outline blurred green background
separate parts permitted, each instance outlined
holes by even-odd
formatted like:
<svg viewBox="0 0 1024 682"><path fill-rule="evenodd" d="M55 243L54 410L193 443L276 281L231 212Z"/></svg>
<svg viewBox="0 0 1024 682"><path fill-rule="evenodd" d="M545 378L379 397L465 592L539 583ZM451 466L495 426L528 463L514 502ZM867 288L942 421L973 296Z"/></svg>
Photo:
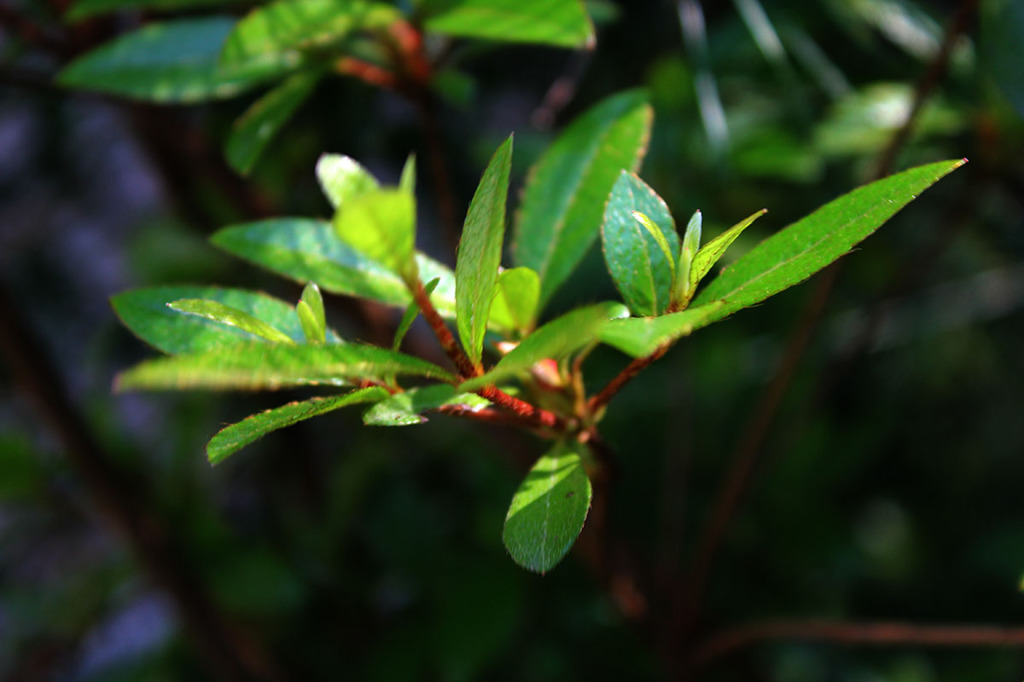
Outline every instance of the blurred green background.
<svg viewBox="0 0 1024 682"><path fill-rule="evenodd" d="M573 555L546 577L522 572L505 554L499 535L511 493L544 444L530 436L439 417L420 427L364 428L355 412L340 412L271 435L213 470L204 459L204 443L221 425L283 402L277 395L111 394L112 375L152 353L118 324L106 299L127 288L166 283L207 283L261 289L293 301L299 288L223 255L204 241L216 227L269 215L327 216L312 169L320 152L346 153L393 183L409 151L427 152L415 108L397 95L350 79L328 79L270 147L249 179L236 177L220 155L228 126L254 97L195 107L158 107L58 89L51 78L71 57L140 21L136 12L65 27L61 0L0 0L0 387L0 677L11 680L143 680L230 679L221 659L238 653L267 680L653 680L670 678L675 657L731 626L771 619L1024 625L1018 582L1024 567L1024 194L1024 8L1011 0L917 3L900 0L738 0L720 3L668 2L588 2L599 36L593 52L464 42L438 86L440 138L462 212L491 151L515 131L514 185L563 125L607 94L645 86L655 110L655 129L641 174L681 218L700 208L708 236L765 206L770 210L726 256L731 259L773 231L870 178L937 57L950 25L962 29L893 168L960 156L971 159L847 258L755 460L751 481L712 566L693 633L675 641L661 616L689 569L731 458L821 283L816 279L685 340L612 402L603 431L619 458L609 523L629 548L638 594L595 577ZM692 673L699 680L961 682L1022 679L1024 651L1010 647L847 646L782 639L741 648ZM380 341L397 321L393 312L331 298L328 320L348 337ZM451 265L430 169L421 162L419 246ZM597 249L557 301L563 307L615 296ZM625 364L624 357L604 348L587 372L596 387ZM137 526L125 535L110 520L125 511Z"/></svg>

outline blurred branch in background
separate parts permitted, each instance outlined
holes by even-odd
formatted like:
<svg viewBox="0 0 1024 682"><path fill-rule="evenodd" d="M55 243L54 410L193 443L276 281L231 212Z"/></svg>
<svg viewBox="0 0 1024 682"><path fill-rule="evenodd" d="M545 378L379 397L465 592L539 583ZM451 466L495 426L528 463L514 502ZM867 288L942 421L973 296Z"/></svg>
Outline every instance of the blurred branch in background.
<svg viewBox="0 0 1024 682"><path fill-rule="evenodd" d="M88 428L64 389L64 383L41 352L42 347L22 318L5 286L0 287L0 351L22 393L31 400L40 418L56 435L73 467L90 492L98 510L109 526L115 529L129 546L152 581L169 595L175 604L193 644L202 654L216 679L238 681L250 679L272 681L286 679L276 668L269 654L248 635L229 622L210 600L205 588L180 558L186 555L144 503L147 493L139 480L116 468Z"/></svg>

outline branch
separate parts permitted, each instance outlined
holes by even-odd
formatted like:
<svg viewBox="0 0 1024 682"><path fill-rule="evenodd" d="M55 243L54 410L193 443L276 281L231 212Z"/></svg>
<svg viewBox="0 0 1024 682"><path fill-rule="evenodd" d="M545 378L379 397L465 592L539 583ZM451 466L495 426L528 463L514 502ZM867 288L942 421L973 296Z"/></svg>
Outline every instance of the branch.
<svg viewBox="0 0 1024 682"><path fill-rule="evenodd" d="M672 344L664 344L650 355L635 359L616 376L598 393L587 402L587 415L594 415L608 403L616 394L640 372L665 355Z"/></svg>
<svg viewBox="0 0 1024 682"><path fill-rule="evenodd" d="M482 368L475 366L456 341L453 335L433 305L421 281L417 277L415 283L410 287L415 301L446 355L450 358L457 370L461 379L482 375Z"/></svg>
<svg viewBox="0 0 1024 682"><path fill-rule="evenodd" d="M101 516L128 544L153 582L170 596L180 614L185 630L210 667L215 679L232 681L284 679L267 652L245 634L234 627L217 608L203 585L181 559L184 554L162 524L146 508L139 481L125 481L89 430L64 389L62 380L39 350L41 346L15 306L14 299L0 282L0 350L16 383L61 444L76 473L87 487Z"/></svg>
<svg viewBox="0 0 1024 682"><path fill-rule="evenodd" d="M693 668L705 667L713 661L747 647L777 640L811 641L849 645L881 646L982 647L1024 647L1024 629L989 625L918 625L894 622L860 623L841 623L826 621L788 621L780 620L744 625L713 635L696 646L689 660Z"/></svg>

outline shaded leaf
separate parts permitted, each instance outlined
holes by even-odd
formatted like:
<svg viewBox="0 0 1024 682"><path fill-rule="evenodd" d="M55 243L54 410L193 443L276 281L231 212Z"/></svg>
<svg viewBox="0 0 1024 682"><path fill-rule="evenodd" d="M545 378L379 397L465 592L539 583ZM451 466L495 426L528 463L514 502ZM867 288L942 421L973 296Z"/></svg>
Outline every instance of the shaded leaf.
<svg viewBox="0 0 1024 682"><path fill-rule="evenodd" d="M268 433L349 405L379 401L388 397L389 393L381 387L368 387L343 395L305 400L291 403L250 416L243 420L221 429L209 442L207 446L208 461L215 466L238 450L250 444Z"/></svg>
<svg viewBox="0 0 1024 682"><path fill-rule="evenodd" d="M254 59L281 59L296 55L301 50L336 44L356 31L383 28L402 18L397 9L385 3L360 0L280 0L253 10L240 21L225 42L220 61L226 65L245 63Z"/></svg>
<svg viewBox="0 0 1024 682"><path fill-rule="evenodd" d="M166 305L172 309L183 313L195 315L230 326L235 327L274 343L284 343L289 344L294 342L288 335L281 331L246 312L214 300L190 298L176 300Z"/></svg>
<svg viewBox="0 0 1024 682"><path fill-rule="evenodd" d="M477 366L481 360L483 344L500 264L505 226L505 212L508 190L513 138L510 136L494 153L482 177L469 207L458 249L456 268L456 292L457 324L461 341L471 361Z"/></svg>
<svg viewBox="0 0 1024 682"><path fill-rule="evenodd" d="M163 11L184 9L196 7L224 6L238 3L241 0L77 0L64 15L64 20L70 22L78 21L96 15L124 9L155 10Z"/></svg>
<svg viewBox="0 0 1024 682"><path fill-rule="evenodd" d="M447 3L445 8L426 19L425 26L428 30L456 37L478 38L510 42L536 43L566 47L592 47L594 43L594 28L580 0L460 0Z"/></svg>
<svg viewBox="0 0 1024 682"><path fill-rule="evenodd" d="M240 174L248 174L255 165L266 146L282 126L291 118L294 113L310 96L321 76L317 71L303 71L292 76L251 105L241 117L235 121L225 146L225 155L231 166Z"/></svg>
<svg viewBox="0 0 1024 682"><path fill-rule="evenodd" d="M323 290L331 293L361 297L400 307L406 306L413 300L408 288L399 276L355 251L336 236L330 224L318 220L299 218L283 218L239 225L222 229L212 236L211 241L217 246L239 257L301 283L316 281ZM454 318L454 273L442 264L417 252L417 267L424 281L439 277L439 283L430 300L442 315Z"/></svg>
<svg viewBox="0 0 1024 682"><path fill-rule="evenodd" d="M460 393L452 386L440 384L411 389L401 393L397 393L376 404L363 415L365 425L388 426L399 426L420 424L428 420L422 414L428 411L436 410L444 406L462 406L469 410L479 410L490 404L488 400L472 393Z"/></svg>
<svg viewBox="0 0 1024 682"><path fill-rule="evenodd" d="M416 274L416 264L413 258L415 234L415 204L412 195L397 189L377 189L348 200L338 209L333 222L335 231L340 239L360 253L398 275L406 282L412 281Z"/></svg>
<svg viewBox="0 0 1024 682"><path fill-rule="evenodd" d="M322 154L318 160L316 167L316 175L322 190L332 205L337 209L346 201L354 199L371 191L379 189L379 184L375 177L355 160L345 155L329 154Z"/></svg>
<svg viewBox="0 0 1024 682"><path fill-rule="evenodd" d="M217 301L248 313L284 332L295 342L303 342L304 336L293 309L288 303L264 294L244 290L194 286L171 286L139 289L119 293L111 298L111 304L123 324L141 339L163 352L173 354L210 350L254 339L253 335L238 328L196 316L183 314L168 307L167 303L185 298L197 298Z"/></svg>
<svg viewBox="0 0 1024 682"><path fill-rule="evenodd" d="M226 16L152 23L92 50L74 61L59 74L57 80L62 86L104 92L148 101L189 103L218 98L229 98L299 66L301 61L298 54L280 58L240 62L227 66L219 63L219 53L224 41L235 25L235 20Z"/></svg>
<svg viewBox="0 0 1024 682"><path fill-rule="evenodd" d="M670 212L662 199L638 177L623 171L616 182L606 205L602 227L602 240L605 262L615 284L627 305L634 314L648 316L661 314L669 305L675 265L673 256L665 254L658 241L633 213L638 212L654 223L654 229L660 232L670 255L679 252L679 240Z"/></svg>
<svg viewBox="0 0 1024 682"><path fill-rule="evenodd" d="M558 564L571 548L583 527L589 510L592 496L592 487L583 465L585 446L574 442L559 442L536 462L514 495L506 517L503 533L503 542L515 562L526 569L544 574Z"/></svg>
<svg viewBox="0 0 1024 682"><path fill-rule="evenodd" d="M514 247L514 260L517 265L529 267L539 274L541 284L539 313L555 291L578 265L598 237L605 202L622 169L636 170L646 150L653 113L642 91L629 91L604 100L571 124L555 141L532 168L526 182L518 216Z"/></svg>
<svg viewBox="0 0 1024 682"><path fill-rule="evenodd" d="M424 360L385 349L359 344L335 344L312 346L289 346L260 343L244 343L218 350L179 355L146 361L118 375L115 386L118 391L138 389L273 389L306 385L347 385L350 380L380 380L390 376L403 374L450 380L451 376L444 370Z"/></svg>
<svg viewBox="0 0 1024 682"><path fill-rule="evenodd" d="M504 270L499 274L494 297L490 312L490 324L498 329L507 332L515 331L525 333L530 329L536 316L536 312L539 299L540 283L539 278L533 270L523 267Z"/></svg>
<svg viewBox="0 0 1024 682"><path fill-rule="evenodd" d="M628 316L628 311L622 304L615 302L606 302L576 309L540 327L525 338L490 370L483 375L461 383L462 390L476 390L490 384L494 384L529 368L542 360L548 359L559 360L572 354L597 340L601 329L612 319Z"/></svg>

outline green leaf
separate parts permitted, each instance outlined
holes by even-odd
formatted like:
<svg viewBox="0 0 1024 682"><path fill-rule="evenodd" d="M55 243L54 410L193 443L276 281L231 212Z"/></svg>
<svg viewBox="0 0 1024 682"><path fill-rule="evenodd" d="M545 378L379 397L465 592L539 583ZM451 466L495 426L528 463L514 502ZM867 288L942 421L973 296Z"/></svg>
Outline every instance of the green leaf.
<svg viewBox="0 0 1024 682"><path fill-rule="evenodd" d="M310 96L320 78L320 73L315 71L303 71L292 76L258 100L234 123L225 147L225 154L231 166L238 172L244 175L249 173L261 155L266 146L276 133L291 117L294 113Z"/></svg>
<svg viewBox="0 0 1024 682"><path fill-rule="evenodd" d="M724 317L727 313L721 313L725 306L724 302L715 302L702 306L689 308L683 311L649 318L640 317L612 320L600 330L598 334L600 341L612 346L633 357L643 357L651 354L662 345L687 335Z"/></svg>
<svg viewBox="0 0 1024 682"><path fill-rule="evenodd" d="M469 207L458 249L456 268L456 292L457 324L461 341L471 361L476 365L480 364L483 344L500 264L505 226L505 212L508 189L513 139L511 135L494 153L482 177Z"/></svg>
<svg viewBox="0 0 1024 682"><path fill-rule="evenodd" d="M700 305L718 300L725 300L728 313L758 303L775 294L802 281L844 255L902 208L942 177L964 164L964 160L939 162L911 169L859 188L833 201L765 240L729 267L695 298L695 304Z"/></svg>
<svg viewBox="0 0 1024 682"><path fill-rule="evenodd" d="M697 209L689 221L683 238L676 269L676 279L673 286L672 299L672 304L679 307L685 307L695 291L696 285L700 278L694 279L694 272L693 261L700 248L702 228L702 213Z"/></svg>
<svg viewBox="0 0 1024 682"><path fill-rule="evenodd" d="M326 317L324 305L321 293L315 282L309 282L304 288L301 295L301 301L307 304L313 315L317 328L322 331L326 329ZM324 336L321 332L320 337Z"/></svg>
<svg viewBox="0 0 1024 682"><path fill-rule="evenodd" d="M322 190L334 208L340 208L342 204L379 189L379 184L375 177L356 161L348 156L332 154L323 154L318 160L316 167L316 175Z"/></svg>
<svg viewBox="0 0 1024 682"><path fill-rule="evenodd" d="M594 47L594 28L580 0L458 0L446 3L445 9L427 18L425 26L428 30L457 37L477 38L510 42L536 43L566 47Z"/></svg>
<svg viewBox="0 0 1024 682"><path fill-rule="evenodd" d="M652 111L643 92L629 91L604 100L570 125L547 150L531 170L526 183L518 216L514 248L515 264L534 269L542 282L538 314L555 291L578 265L598 237L605 202L622 169L636 170L646 150L652 118Z"/></svg>
<svg viewBox="0 0 1024 682"><path fill-rule="evenodd" d="M400 426L420 424L428 421L421 413L438 409L445 406L459 406L471 411L479 410L490 404L486 399L471 393L458 393L454 387L442 384L415 388L391 396L375 405L364 414L365 425L388 426Z"/></svg>
<svg viewBox="0 0 1024 682"><path fill-rule="evenodd" d="M310 282L306 286L296 307L296 311L308 343L315 344L325 343L326 338L326 321L323 301L318 287L314 282Z"/></svg>
<svg viewBox="0 0 1024 682"><path fill-rule="evenodd" d="M605 262L615 284L627 305L634 314L648 316L661 314L669 306L675 264L673 254L679 251L679 241L671 215L663 200L648 186L636 176L623 171L613 187L606 206L601 230ZM662 249L658 241L633 213L639 212L654 223L654 229L660 232L666 248Z"/></svg>
<svg viewBox="0 0 1024 682"><path fill-rule="evenodd" d="M186 9L196 7L224 6L226 5L237 4L240 0L77 0L64 15L65 22L76 22L92 16L124 9L132 9L165 11Z"/></svg>
<svg viewBox="0 0 1024 682"><path fill-rule="evenodd" d="M415 197L416 177L416 163L415 154L410 154L403 166L399 182L399 189Z"/></svg>
<svg viewBox="0 0 1024 682"><path fill-rule="evenodd" d="M697 251L693 258L692 265L690 272L688 294L692 296L701 280L706 276L733 242L737 239L744 230L756 220L767 213L767 209L761 209L738 223L713 239Z"/></svg>
<svg viewBox="0 0 1024 682"><path fill-rule="evenodd" d="M342 344L290 346L261 343L244 343L226 348L149 360L121 373L114 386L119 391L138 389L195 389L272 389L308 385L347 385L350 380L381 380L388 376L403 374L451 380L451 375L438 366L418 358L371 346L359 344Z"/></svg>
<svg viewBox="0 0 1024 682"><path fill-rule="evenodd" d="M932 184L966 162L959 160L939 162L911 169L859 188L837 199L765 240L728 268L694 299L693 306L684 311L650 319L619 320L608 324L599 334L602 341L636 357L648 355L659 347L799 283L844 255Z"/></svg>
<svg viewBox="0 0 1024 682"><path fill-rule="evenodd" d="M544 325L529 335L485 374L462 383L461 388L467 391L477 390L489 384L494 384L529 368L541 360L550 359L559 360L572 354L597 340L601 329L613 319L628 316L628 312L622 304L615 302L604 302L574 310Z"/></svg>
<svg viewBox="0 0 1024 682"><path fill-rule="evenodd" d="M529 331L535 318L539 299L540 283L537 273L528 268L520 267L502 271L498 277L494 298L491 306L489 324L502 331L525 333Z"/></svg>
<svg viewBox="0 0 1024 682"><path fill-rule="evenodd" d="M382 29L403 17L397 9L385 3L360 0L280 0L271 4L256 8L243 18L225 42L221 56L222 64L229 65L248 62L254 59L268 59L277 60L296 56L300 50L336 45L356 31Z"/></svg>
<svg viewBox="0 0 1024 682"><path fill-rule="evenodd" d="M381 387L368 387L342 395L329 397L317 398L291 403L253 415L220 430L209 442L207 446L208 459L211 465L216 465L238 450L250 444L268 433L349 405L379 401L388 397L389 393Z"/></svg>
<svg viewBox="0 0 1024 682"><path fill-rule="evenodd" d="M316 281L325 292L361 297L404 308L413 300L408 288L400 277L359 253L338 239L329 223L317 220L300 218L282 218L224 228L213 235L211 241L217 246L239 257L301 283ZM439 283L430 300L442 315L451 318L455 313L454 290L454 273L442 264L417 252L417 267L424 281L439 277Z"/></svg>
<svg viewBox="0 0 1024 682"><path fill-rule="evenodd" d="M186 298L196 298L217 301L248 313L279 330L284 331L294 342L302 342L304 338L293 308L288 303L261 293L236 289L190 286L172 286L139 289L119 293L111 298L111 304L124 325L145 342L166 353L174 354L210 350L236 344L241 341L254 340L253 335L239 328L196 316L183 314L168 307L169 302Z"/></svg>
<svg viewBox="0 0 1024 682"><path fill-rule="evenodd" d="M293 340L286 334L246 312L214 300L191 298L177 300L167 304L172 309L183 313L195 315L230 326L235 327L274 343L294 344Z"/></svg>
<svg viewBox="0 0 1024 682"><path fill-rule="evenodd" d="M585 446L575 442L559 442L536 462L514 495L506 517L503 533L503 542L515 562L526 569L544 574L558 564L571 548L582 529L588 513L592 497L592 487L584 468Z"/></svg>
<svg viewBox="0 0 1024 682"><path fill-rule="evenodd" d="M360 253L398 275L407 283L416 277L416 263L414 259L415 221L415 203L412 196L398 189L377 189L348 200L338 209L333 222L335 231L340 239Z"/></svg>
<svg viewBox="0 0 1024 682"><path fill-rule="evenodd" d="M414 300L408 306L396 330L392 348L393 350L398 351L405 336L421 310ZM435 278L424 286L424 290L429 298L439 282L439 278Z"/></svg>
<svg viewBox="0 0 1024 682"><path fill-rule="evenodd" d="M220 64L218 60L221 47L236 22L226 16L152 23L103 45L75 60L59 74L57 80L62 86L97 91L156 102L190 103L211 99L232 97L299 66L302 59L296 54L281 58L239 62L229 66Z"/></svg>
<svg viewBox="0 0 1024 682"><path fill-rule="evenodd" d="M674 282L675 276L675 255L672 251L668 239L658 225L646 215L639 211L633 210L631 214L644 228L650 237L654 239L658 247L665 258L670 268L671 278ZM674 220L673 222L673 233L674 231Z"/></svg>

